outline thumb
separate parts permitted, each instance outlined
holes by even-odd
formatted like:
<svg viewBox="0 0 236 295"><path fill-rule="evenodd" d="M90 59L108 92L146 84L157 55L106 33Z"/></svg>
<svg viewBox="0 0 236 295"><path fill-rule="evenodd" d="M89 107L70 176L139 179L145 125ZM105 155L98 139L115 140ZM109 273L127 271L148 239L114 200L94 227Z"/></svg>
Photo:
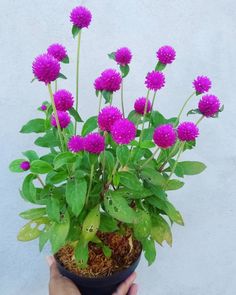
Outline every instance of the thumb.
<svg viewBox="0 0 236 295"><path fill-rule="evenodd" d="M61 276L58 270L55 259L53 256L47 256L46 259L48 264L50 268L50 278L53 279L60 277L61 277Z"/></svg>

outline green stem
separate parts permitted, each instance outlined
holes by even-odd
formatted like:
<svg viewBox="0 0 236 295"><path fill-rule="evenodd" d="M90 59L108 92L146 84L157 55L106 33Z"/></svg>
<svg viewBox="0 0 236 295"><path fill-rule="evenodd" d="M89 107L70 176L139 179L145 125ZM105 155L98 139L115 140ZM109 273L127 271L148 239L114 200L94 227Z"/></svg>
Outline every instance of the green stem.
<svg viewBox="0 0 236 295"><path fill-rule="evenodd" d="M197 126L204 118L204 115L202 115L198 120L196 123Z"/></svg>
<svg viewBox="0 0 236 295"><path fill-rule="evenodd" d="M142 128L139 140L139 144L141 142L144 130L145 119L147 111L148 101L150 90L148 90L146 97L146 101L144 111L143 119Z"/></svg>
<svg viewBox="0 0 236 295"><path fill-rule="evenodd" d="M42 186L43 188L45 185L43 181L40 177L41 176L37 175L37 179L38 179Z"/></svg>
<svg viewBox="0 0 236 295"><path fill-rule="evenodd" d="M102 92L100 92L99 97L99 104L98 115L100 113L102 101Z"/></svg>
<svg viewBox="0 0 236 295"><path fill-rule="evenodd" d="M55 92L56 92L58 88L58 83L56 79L55 81Z"/></svg>
<svg viewBox="0 0 236 295"><path fill-rule="evenodd" d="M175 127L178 121L179 121L182 114L186 106L191 99L195 94L195 92L193 92L188 98L183 105L177 117L177 119L175 123Z"/></svg>
<svg viewBox="0 0 236 295"><path fill-rule="evenodd" d="M124 102L124 96L123 98L124 94L123 84L123 80L122 78L121 89L121 100L122 112L124 119L125 117Z"/></svg>
<svg viewBox="0 0 236 295"><path fill-rule="evenodd" d="M51 85L49 82L48 87L48 88L50 96L52 106L54 115L55 115L55 118L57 126L57 130L59 135L62 151L64 150L64 145L63 141L62 132L59 121L57 111L55 106L53 94Z"/></svg>
<svg viewBox="0 0 236 295"><path fill-rule="evenodd" d="M180 146L179 152L178 153L174 164L171 171L166 184L167 184L170 179L175 171L178 161L183 150L185 142L182 142Z"/></svg>
<svg viewBox="0 0 236 295"><path fill-rule="evenodd" d="M87 206L89 197L91 191L93 179L94 173L94 163L91 167L90 178L88 192L87 192L85 205Z"/></svg>
<svg viewBox="0 0 236 295"><path fill-rule="evenodd" d="M155 101L156 97L157 91L155 91L153 97L151 107L151 114L152 114ZM148 126L149 128L150 126L150 120Z"/></svg>
<svg viewBox="0 0 236 295"><path fill-rule="evenodd" d="M76 70L76 103L75 108L77 112L78 110L78 98L79 82L79 70L80 54L80 48L81 38L81 34L82 30L80 30L78 35L77 52ZM77 128L77 122L75 119L75 127L74 134L76 134Z"/></svg>
<svg viewBox="0 0 236 295"><path fill-rule="evenodd" d="M153 159L154 159L155 155L156 155L160 148L158 146L157 148L154 152L152 156L146 161L145 161L141 167L139 168L141 169Z"/></svg>

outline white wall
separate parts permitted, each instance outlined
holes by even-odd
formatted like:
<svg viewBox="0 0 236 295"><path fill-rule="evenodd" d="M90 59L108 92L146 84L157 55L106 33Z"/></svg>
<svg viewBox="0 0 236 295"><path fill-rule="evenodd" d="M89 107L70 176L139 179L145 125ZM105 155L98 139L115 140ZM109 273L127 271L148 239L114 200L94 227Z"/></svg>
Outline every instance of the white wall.
<svg viewBox="0 0 236 295"><path fill-rule="evenodd" d="M125 92L126 106L131 108L135 97L145 94L144 79L145 75L155 64L155 52L161 45L168 44L173 45L177 52L176 62L166 70L166 88L158 95L156 107L168 117L176 114L184 100L192 91L192 79L199 74L208 75L213 81L212 92L219 96L225 105L225 110L218 120L206 120L201 123L201 135L198 141L198 148L186 154L186 158L204 161L209 168L203 174L192 178L186 176L186 184L182 190L173 193L169 196L183 214L186 224L185 228L174 226L174 244L172 249L159 248L157 262L149 268L143 259L139 271L140 295L206 295L235 295L236 247L236 205L235 190L236 144L235 131L236 126L235 79L236 75L235 58L236 47L235 38L236 1L232 0L149 0L145 1L137 0L62 1L30 0L0 0L0 111L1 172L0 191L0 225L1 231L0 242L0 294L6 295L25 294L43 295L47 293L48 272L44 259L47 251L39 255L37 242L24 244L16 241L17 230L25 223L16 215L29 207L21 199L18 192L22 177L8 172L8 165L11 160L20 156L20 152L32 148L32 142L35 136L17 134L20 128L26 121L37 115L36 109L44 99L48 97L47 90L41 83L29 83L32 77L31 64L34 57L44 51L51 42L61 42L67 47L71 62L69 66L63 66L63 71L70 79L60 84L74 91L75 55L76 43L70 34L69 12L77 4L86 4L93 14L93 21L89 30L84 30L82 35L81 72L79 106L83 117L94 114L97 110L97 99L94 95L92 84L94 79L104 68L114 66L105 54L125 45L132 49L134 56L130 74L126 81ZM197 100L193 100L190 107L196 107Z"/></svg>

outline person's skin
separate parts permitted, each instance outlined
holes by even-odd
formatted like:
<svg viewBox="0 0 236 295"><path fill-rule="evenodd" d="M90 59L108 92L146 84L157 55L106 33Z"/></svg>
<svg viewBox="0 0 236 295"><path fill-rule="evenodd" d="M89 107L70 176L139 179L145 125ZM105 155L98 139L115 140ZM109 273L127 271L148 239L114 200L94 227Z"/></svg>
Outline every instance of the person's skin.
<svg viewBox="0 0 236 295"><path fill-rule="evenodd" d="M48 256L47 259L48 264L50 268L49 294L50 295L82 295L78 289L75 285L71 280L67 278L62 276L59 272L56 265L56 262L53 256ZM115 293L111 294L114 295L137 295L138 288L137 284L134 284L134 280L136 279L136 273L132 273L118 288Z"/></svg>

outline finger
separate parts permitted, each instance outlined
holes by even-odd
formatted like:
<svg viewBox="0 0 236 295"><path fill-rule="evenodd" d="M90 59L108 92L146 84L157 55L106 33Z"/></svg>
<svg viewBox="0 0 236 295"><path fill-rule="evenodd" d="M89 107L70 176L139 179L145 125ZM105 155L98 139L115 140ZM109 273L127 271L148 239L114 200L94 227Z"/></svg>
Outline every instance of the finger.
<svg viewBox="0 0 236 295"><path fill-rule="evenodd" d="M138 293L138 285L137 284L133 284L130 289L128 295L137 295Z"/></svg>
<svg viewBox="0 0 236 295"><path fill-rule="evenodd" d="M56 262L53 256L49 256L45 259L47 259L48 264L50 268L50 278L53 279L60 277L62 276L60 274L57 267Z"/></svg>
<svg viewBox="0 0 236 295"><path fill-rule="evenodd" d="M136 273L133 273L121 284L113 295L126 295L128 292L131 286L136 278Z"/></svg>

